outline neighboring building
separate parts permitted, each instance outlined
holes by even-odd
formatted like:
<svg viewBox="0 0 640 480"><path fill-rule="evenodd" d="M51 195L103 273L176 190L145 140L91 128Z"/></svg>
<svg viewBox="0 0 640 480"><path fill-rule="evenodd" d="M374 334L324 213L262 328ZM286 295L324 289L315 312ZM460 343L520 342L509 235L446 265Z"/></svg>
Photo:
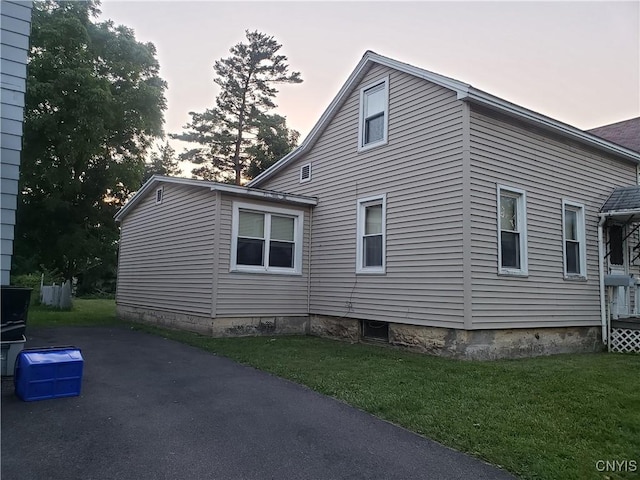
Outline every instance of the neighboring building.
<svg viewBox="0 0 640 480"><path fill-rule="evenodd" d="M3 0L0 7L0 70L1 74L0 85L1 92L0 121L0 165L1 187L0 191L1 221L1 285L8 285L10 281L11 260L13 251L14 230L17 202L20 159L22 140L28 57L32 2Z"/></svg>
<svg viewBox="0 0 640 480"><path fill-rule="evenodd" d="M640 152L640 116L626 121L622 121L588 130L587 132L605 139L623 146L633 151Z"/></svg>
<svg viewBox="0 0 640 480"><path fill-rule="evenodd" d="M440 354L473 358L490 358L600 349L607 338L609 309L622 316L636 310L628 285L640 262L632 255L631 228L609 230L599 211L616 187L636 186L639 153L505 101L460 82L376 54L368 51L302 145L242 189L203 182L177 187L177 180L153 178L116 217L123 222L117 299L119 313L126 318L148 319L216 334L257 333L261 324L278 324L287 314L308 322L306 332L358 340L363 337ZM269 269L267 252L285 237L274 237L273 214L304 222L305 239L288 246L306 259L300 271ZM304 217L278 209L273 199L307 203ZM627 282L616 301L612 284L605 299L604 270L611 281ZM154 190L165 186L173 197L156 206ZM246 195L263 197L260 202L247 205ZM198 299L188 297L190 289L198 292ZM598 234L607 237L607 243L598 243Z"/></svg>

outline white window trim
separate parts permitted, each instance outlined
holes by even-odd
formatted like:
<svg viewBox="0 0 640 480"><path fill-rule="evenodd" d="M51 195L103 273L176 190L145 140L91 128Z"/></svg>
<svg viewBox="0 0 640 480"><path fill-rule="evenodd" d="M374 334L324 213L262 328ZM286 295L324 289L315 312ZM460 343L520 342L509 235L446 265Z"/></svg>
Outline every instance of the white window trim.
<svg viewBox="0 0 640 480"><path fill-rule="evenodd" d="M311 162L301 166L300 169L300 177L299 179L300 183L305 183L311 181L312 175L312 166ZM309 177L305 179L302 174L305 167L308 167L309 171Z"/></svg>
<svg viewBox="0 0 640 480"><path fill-rule="evenodd" d="M389 75L368 84L360 89L359 125L358 134L358 151L365 151L388 143L388 130L389 108ZM364 145L364 119L364 104L365 92L384 83L383 90L385 94L385 104L383 131L383 138L376 142Z"/></svg>
<svg viewBox="0 0 640 480"><path fill-rule="evenodd" d="M357 227L356 250L356 274L386 274L386 194L379 195L362 198L357 200ZM382 266L368 267L363 266L363 241L365 229L365 217L364 212L366 207L377 204L382 204Z"/></svg>
<svg viewBox="0 0 640 480"><path fill-rule="evenodd" d="M563 266L564 278L568 280L587 280L586 242L585 209L584 205L570 200L562 199L562 237L563 259ZM580 257L580 273L579 274L567 272L566 241L565 228L565 211L567 209L575 211L578 213L577 219L578 237Z"/></svg>
<svg viewBox="0 0 640 480"><path fill-rule="evenodd" d="M164 191L163 193L164 187L160 187L156 189L155 194L155 204L162 204L164 197ZM158 197L160 198L158 201ZM160 195L157 194L161 193L160 194Z"/></svg>
<svg viewBox="0 0 640 480"><path fill-rule="evenodd" d="M497 184L497 196L496 200L497 208L497 241L498 263L498 273L502 275L519 276L528 276L528 270L527 232L526 201L526 193L523 189ZM502 192L510 193L518 197L518 225L520 233L520 269L508 268L502 267L501 229L500 206L500 198Z"/></svg>
<svg viewBox="0 0 640 480"><path fill-rule="evenodd" d="M232 235L230 268L230 272L239 272L258 273L300 275L302 274L303 248L304 212L302 211L242 202L233 202L232 221ZM259 266L237 265L237 248L239 221L239 211L242 210L265 214L265 243L264 266ZM294 268L272 267L268 266L268 248L270 237L271 222L266 220L270 214L283 215L294 218Z"/></svg>

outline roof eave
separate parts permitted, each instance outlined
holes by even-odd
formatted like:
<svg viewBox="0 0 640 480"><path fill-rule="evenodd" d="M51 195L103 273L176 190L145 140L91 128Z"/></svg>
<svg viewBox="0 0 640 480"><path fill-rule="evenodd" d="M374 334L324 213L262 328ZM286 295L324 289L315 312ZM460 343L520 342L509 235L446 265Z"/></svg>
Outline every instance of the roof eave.
<svg viewBox="0 0 640 480"><path fill-rule="evenodd" d="M309 134L298 148L278 161L271 167L247 184L250 187L256 186L273 176L285 166L306 152L315 142L316 138L324 129L344 101L345 97L370 63L377 63L415 76L427 80L456 92L458 99L477 103L532 123L556 132L566 137L622 157L636 164L640 164L640 154L571 126L489 94L457 80L444 76L386 57L367 51L334 99Z"/></svg>
<svg viewBox="0 0 640 480"><path fill-rule="evenodd" d="M633 163L640 164L640 153L628 149L617 144L613 143L569 125L515 104L499 98L477 89L470 87L467 92L458 92L458 99L473 102L501 112L524 120L533 123L546 129L551 130L563 136L625 158Z"/></svg>
<svg viewBox="0 0 640 480"><path fill-rule="evenodd" d="M298 147L278 161L273 165L249 182L247 186L252 187L270 178L285 166L306 152L315 141L316 138L326 126L342 103L346 95L351 88L352 84L358 79L367 65L370 61L370 56L372 52L367 52L363 57L342 87L310 132Z"/></svg>
<svg viewBox="0 0 640 480"><path fill-rule="evenodd" d="M217 184L211 187L211 190L249 197L259 199L284 202L299 205L310 206L314 206L318 204L318 199L315 197L289 194L277 191L265 190L243 186L221 184Z"/></svg>
<svg viewBox="0 0 640 480"><path fill-rule="evenodd" d="M115 222L120 222L148 192L161 183L168 183L193 186L203 188L208 188L212 191L218 191L247 197L257 199L283 202L295 205L306 206L316 206L319 200L315 197L290 194L274 191L251 188L247 186L240 186L200 180L177 177L171 177L155 175L150 178L118 212L114 216Z"/></svg>

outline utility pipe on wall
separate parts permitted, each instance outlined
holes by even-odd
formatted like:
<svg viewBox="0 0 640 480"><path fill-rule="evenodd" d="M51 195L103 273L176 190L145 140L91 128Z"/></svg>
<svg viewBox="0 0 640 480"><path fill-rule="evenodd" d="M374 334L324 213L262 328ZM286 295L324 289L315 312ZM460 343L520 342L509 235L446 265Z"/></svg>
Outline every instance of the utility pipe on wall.
<svg viewBox="0 0 640 480"><path fill-rule="evenodd" d="M608 341L608 334L606 312L606 304L604 278L604 256L603 233L603 227L606 220L606 216L601 214L598 224L598 250L599 272L600 307L602 334L602 340L605 345Z"/></svg>

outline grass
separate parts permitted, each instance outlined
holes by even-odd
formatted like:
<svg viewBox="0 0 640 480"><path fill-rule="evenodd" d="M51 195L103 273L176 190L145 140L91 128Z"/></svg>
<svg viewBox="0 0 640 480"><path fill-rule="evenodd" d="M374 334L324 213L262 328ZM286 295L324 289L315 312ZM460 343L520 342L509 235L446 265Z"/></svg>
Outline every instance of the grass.
<svg viewBox="0 0 640 480"><path fill-rule="evenodd" d="M136 325L140 329L205 349L305 385L454 448L474 455L526 479L637 479L640 471L640 356L607 354L565 355L527 359L486 362L467 362L415 354L395 349L359 344L355 345L311 337L263 337L214 339L189 333ZM115 322L113 302L101 300L77 300L72 312L63 317L53 317L51 312L36 309L30 316L29 324L106 325ZM635 461L638 466L636 472L599 472L595 467L598 460Z"/></svg>
<svg viewBox="0 0 640 480"><path fill-rule="evenodd" d="M115 307L115 302L112 300L96 299L74 299L72 310L61 310L42 305L33 305L29 307L27 326L99 326L123 324L116 318Z"/></svg>

